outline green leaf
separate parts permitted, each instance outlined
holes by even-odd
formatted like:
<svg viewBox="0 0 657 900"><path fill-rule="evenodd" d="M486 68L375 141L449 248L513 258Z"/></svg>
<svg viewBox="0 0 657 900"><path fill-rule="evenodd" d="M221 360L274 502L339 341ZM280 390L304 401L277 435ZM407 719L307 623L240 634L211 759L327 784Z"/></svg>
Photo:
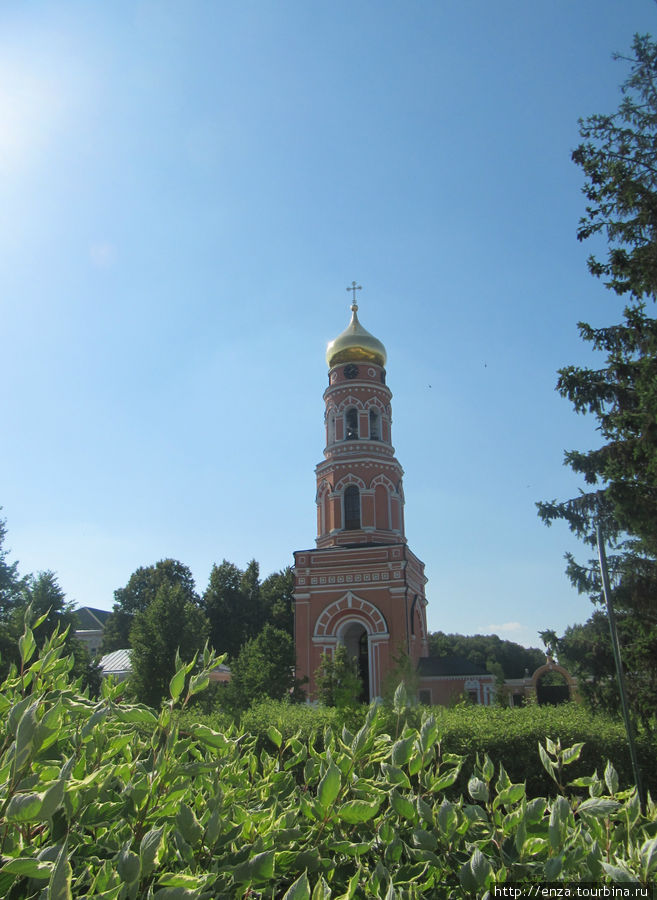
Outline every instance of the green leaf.
<svg viewBox="0 0 657 900"><path fill-rule="evenodd" d="M406 798L393 789L390 795L390 802L393 809L398 815L415 823L417 817L415 809L412 803Z"/></svg>
<svg viewBox="0 0 657 900"><path fill-rule="evenodd" d="M277 729L274 725L270 725L267 730L267 735L274 745L279 749L281 748L282 744L282 735L278 728Z"/></svg>
<svg viewBox="0 0 657 900"><path fill-rule="evenodd" d="M117 871L122 881L130 887L136 888L140 874L140 860L138 856L130 850L130 841L128 841L121 850L117 862Z"/></svg>
<svg viewBox="0 0 657 900"><path fill-rule="evenodd" d="M528 824L535 824L541 821L544 815L547 805L547 800L541 796L528 802L526 808L525 815L525 819Z"/></svg>
<svg viewBox="0 0 657 900"><path fill-rule="evenodd" d="M326 811L335 800L338 795L341 784L341 774L339 769L331 762L326 771L319 784L317 798L322 810Z"/></svg>
<svg viewBox="0 0 657 900"><path fill-rule="evenodd" d="M378 812L380 805L380 801L351 800L339 807L337 811L340 819L350 824L354 824L368 821L374 817Z"/></svg>
<svg viewBox="0 0 657 900"><path fill-rule="evenodd" d="M312 893L311 900L331 900L332 893L331 889L322 875L315 885Z"/></svg>
<svg viewBox="0 0 657 900"><path fill-rule="evenodd" d="M432 714L426 717L422 724L420 732L420 745L423 753L426 753L436 742L438 738L438 727L434 715Z"/></svg>
<svg viewBox="0 0 657 900"><path fill-rule="evenodd" d="M567 765L579 759L582 750L584 746L583 742L574 744L568 748L563 750L561 757L562 764Z"/></svg>
<svg viewBox="0 0 657 900"><path fill-rule="evenodd" d="M657 836L643 843L640 851L641 867L643 880L647 882L653 870L657 869Z"/></svg>
<svg viewBox="0 0 657 900"><path fill-rule="evenodd" d="M300 877L293 883L283 896L283 900L311 900L310 886L307 875L307 872L304 871Z"/></svg>
<svg viewBox="0 0 657 900"><path fill-rule="evenodd" d="M72 868L68 861L67 850L67 843L65 842L62 846L57 858L54 868L51 875L48 890L48 900L72 900L71 886L72 876Z"/></svg>
<svg viewBox="0 0 657 900"><path fill-rule="evenodd" d="M437 823L441 833L448 840L450 840L456 829L458 819L455 806L450 801L444 800L439 808L437 816Z"/></svg>
<svg viewBox="0 0 657 900"><path fill-rule="evenodd" d="M231 744L224 735L203 724L198 724L193 726L192 735L202 743L214 749L224 749Z"/></svg>
<svg viewBox="0 0 657 900"><path fill-rule="evenodd" d="M32 657L36 649L36 642L35 642L32 630L26 626L24 633L19 639L19 652L23 665L26 665Z"/></svg>
<svg viewBox="0 0 657 900"><path fill-rule="evenodd" d="M408 763L412 754L415 737L414 735L407 738L398 740L393 746L391 756L391 762L393 766L399 767Z"/></svg>
<svg viewBox="0 0 657 900"><path fill-rule="evenodd" d="M465 889L473 894L478 893L485 887L492 874L492 868L490 863L477 847L470 859L463 865L459 871L459 879L461 884Z"/></svg>
<svg viewBox="0 0 657 900"><path fill-rule="evenodd" d="M199 823L192 809L186 803L181 803L175 820L176 824L185 840L193 847L200 842L203 836L203 829Z"/></svg>
<svg viewBox="0 0 657 900"><path fill-rule="evenodd" d="M511 784L499 793L495 799L495 803L496 807L500 805L510 806L516 803L525 796L525 784Z"/></svg>
<svg viewBox="0 0 657 900"><path fill-rule="evenodd" d="M577 809L578 814L585 817L591 816L595 818L607 818L619 809L620 805L618 801L602 798L591 798L582 802Z"/></svg>
<svg viewBox="0 0 657 900"><path fill-rule="evenodd" d="M559 854L559 855L552 857L545 862L544 875L546 882L555 881L561 872L563 867L563 863L564 859L563 854Z"/></svg>
<svg viewBox="0 0 657 900"><path fill-rule="evenodd" d="M435 836L431 833L421 828L415 828L412 833L412 837L414 845L424 850L434 851L437 847L437 841Z"/></svg>
<svg viewBox="0 0 657 900"><path fill-rule="evenodd" d="M6 815L7 820L11 822L22 823L35 822L40 821L41 811L44 797L44 793L39 793L32 792L28 793L18 793L13 796L7 808Z"/></svg>
<svg viewBox="0 0 657 900"><path fill-rule="evenodd" d="M209 684L209 675L205 672L201 672L191 676L188 688L188 692L190 696L194 695L201 692L207 688Z"/></svg>
<svg viewBox="0 0 657 900"><path fill-rule="evenodd" d="M161 844L164 831L164 826L149 830L141 839L139 852L141 876L143 878L148 877L154 869L159 849Z"/></svg>
<svg viewBox="0 0 657 900"><path fill-rule="evenodd" d="M551 811L548 829L548 835L550 844L553 849L557 850L561 849L562 841L562 834L570 812L570 807L567 801L564 797L557 797L553 803Z"/></svg>
<svg viewBox="0 0 657 900"><path fill-rule="evenodd" d="M618 790L619 782L618 775L612 763L608 759L604 774L604 779L610 794L614 795Z"/></svg>
<svg viewBox="0 0 657 900"><path fill-rule="evenodd" d="M5 873L32 878L39 880L48 880L52 872L54 863L47 861L42 861L31 858L12 858L0 868L0 874Z"/></svg>
<svg viewBox="0 0 657 900"><path fill-rule="evenodd" d="M601 863L603 869L611 878L614 883L636 883L636 875L632 874L627 868L619 866L615 866L605 862Z"/></svg>
<svg viewBox="0 0 657 900"><path fill-rule="evenodd" d="M185 667L183 666L177 670L170 680L169 686L171 698L174 702L178 700L184 687L186 675Z"/></svg>
<svg viewBox="0 0 657 900"><path fill-rule="evenodd" d="M483 781L475 776L472 776L468 783L468 791L471 797L475 800L486 803L489 798L489 792L488 785Z"/></svg>
<svg viewBox="0 0 657 900"><path fill-rule="evenodd" d="M151 710L145 707L136 706L117 709L117 714L121 721L128 723L140 724L152 728L158 724L158 718Z"/></svg>
<svg viewBox="0 0 657 900"><path fill-rule="evenodd" d="M555 765L548 755L546 751L540 743L538 745L540 759L545 769L552 779L556 781L555 772Z"/></svg>
<svg viewBox="0 0 657 900"><path fill-rule="evenodd" d="M257 854L243 863L235 867L233 874L234 879L239 883L244 883L252 881L261 882L267 882L272 880L274 874L275 850L268 850Z"/></svg>

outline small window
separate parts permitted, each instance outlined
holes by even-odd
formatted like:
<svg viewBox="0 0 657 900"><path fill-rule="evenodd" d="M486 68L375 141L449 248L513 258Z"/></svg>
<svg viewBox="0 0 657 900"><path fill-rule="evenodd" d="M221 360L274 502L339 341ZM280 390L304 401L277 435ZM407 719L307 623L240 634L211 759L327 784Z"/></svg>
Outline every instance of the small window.
<svg viewBox="0 0 657 900"><path fill-rule="evenodd" d="M360 528L360 501L359 488L355 485L348 485L344 493L345 530L355 530Z"/></svg>
<svg viewBox="0 0 657 900"><path fill-rule="evenodd" d="M345 424L346 425L345 432L345 440L351 440L358 439L358 413L356 408L352 407L346 411Z"/></svg>
<svg viewBox="0 0 657 900"><path fill-rule="evenodd" d="M427 689L420 689L419 692L419 701L421 705L430 706L431 704L431 691Z"/></svg>
<svg viewBox="0 0 657 900"><path fill-rule="evenodd" d="M380 440L380 418L377 410L371 408L369 412L369 420L370 440Z"/></svg>
<svg viewBox="0 0 657 900"><path fill-rule="evenodd" d="M467 690L467 694L469 701L473 704L478 705L479 699L478 692L475 690Z"/></svg>

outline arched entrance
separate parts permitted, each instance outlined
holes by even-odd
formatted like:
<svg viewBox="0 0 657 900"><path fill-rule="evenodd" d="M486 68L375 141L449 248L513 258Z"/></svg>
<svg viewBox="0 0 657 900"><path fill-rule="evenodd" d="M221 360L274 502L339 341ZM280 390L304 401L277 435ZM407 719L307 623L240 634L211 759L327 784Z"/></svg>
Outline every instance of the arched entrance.
<svg viewBox="0 0 657 900"><path fill-rule="evenodd" d="M337 643L345 646L350 656L355 660L362 687L362 700L368 702L381 693L381 658L382 648L387 646L390 636L385 618L377 607L348 590L346 594L326 607L316 621L313 636L313 644L323 652L333 652Z"/></svg>
<svg viewBox="0 0 657 900"><path fill-rule="evenodd" d="M369 666L369 644L367 631L360 622L352 622L346 627L341 636L344 645L349 655L356 663L357 674L361 682L361 692L359 698L360 702L368 703L370 699Z"/></svg>
<svg viewBox="0 0 657 900"><path fill-rule="evenodd" d="M539 705L557 705L573 699L577 699L575 682L568 671L550 659L547 664L537 669L532 676L533 687L535 692L536 700Z"/></svg>

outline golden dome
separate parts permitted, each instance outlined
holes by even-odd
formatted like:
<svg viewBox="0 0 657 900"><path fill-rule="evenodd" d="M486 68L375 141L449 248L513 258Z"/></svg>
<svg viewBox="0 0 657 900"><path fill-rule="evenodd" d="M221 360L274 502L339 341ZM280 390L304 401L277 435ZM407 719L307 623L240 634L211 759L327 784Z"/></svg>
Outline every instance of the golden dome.
<svg viewBox="0 0 657 900"><path fill-rule="evenodd" d="M329 369L339 364L351 362L373 363L384 368L387 357L384 345L361 325L357 316L358 305L354 303L351 307L352 317L348 326L341 334L328 344L326 354L326 359Z"/></svg>

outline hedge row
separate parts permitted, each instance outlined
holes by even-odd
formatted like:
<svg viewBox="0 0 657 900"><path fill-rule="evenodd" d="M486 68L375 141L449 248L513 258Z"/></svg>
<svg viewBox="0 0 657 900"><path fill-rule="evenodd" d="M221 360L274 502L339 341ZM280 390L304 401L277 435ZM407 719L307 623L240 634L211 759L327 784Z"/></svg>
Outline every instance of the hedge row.
<svg viewBox="0 0 657 900"><path fill-rule="evenodd" d="M462 755L466 760L466 770L475 763L477 755L487 754L504 765L512 780L526 782L529 796L554 793L556 787L541 764L536 746L547 739L560 740L563 747L582 741L584 745L580 758L570 771L572 779L594 771L603 772L608 760L612 760L624 785L633 784L634 780L624 727L621 721L604 715L590 713L581 704L570 703L557 706L529 706L518 708L500 708L463 705L457 708L434 707L431 711L438 725L442 751ZM368 707L346 710L290 704L284 701L265 700L256 704L242 716L241 725L243 730L255 736L260 749L273 749L267 736L271 726L277 728L286 740L296 735L302 741L312 740L318 749L323 749L323 737L326 726L338 731L345 725L354 732L362 726ZM381 730L395 737L406 724L418 728L427 708L411 707L398 714L390 706L382 706L378 713ZM657 796L657 739L644 733L638 736L638 752L645 785ZM220 715L197 718L214 727L226 727L226 718ZM455 786L455 790L464 790L467 780L464 773ZM191 723L194 714L188 713L184 722Z"/></svg>

